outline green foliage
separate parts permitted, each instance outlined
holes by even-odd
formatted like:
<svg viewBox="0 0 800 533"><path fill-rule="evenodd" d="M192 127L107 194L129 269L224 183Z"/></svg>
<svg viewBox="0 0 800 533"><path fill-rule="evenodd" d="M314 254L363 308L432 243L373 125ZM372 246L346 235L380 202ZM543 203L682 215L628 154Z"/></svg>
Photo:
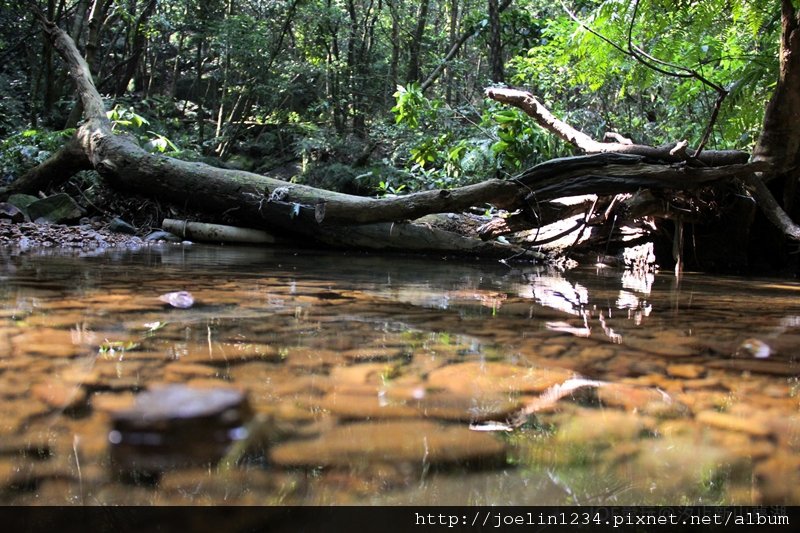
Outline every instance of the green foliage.
<svg viewBox="0 0 800 533"><path fill-rule="evenodd" d="M75 133L75 129L70 129L53 132L44 130L29 129L14 134L0 142L0 181L9 182L19 177L33 167L45 161L54 152L63 145L64 141Z"/></svg>
<svg viewBox="0 0 800 533"><path fill-rule="evenodd" d="M487 102L487 109L484 115L484 123L488 126L495 125L494 130L497 140L490 146L498 160L498 166L510 172L519 170L545 160L562 155L565 149L558 142L556 138L537 125L534 120L516 108L501 107L493 102Z"/></svg>
<svg viewBox="0 0 800 533"><path fill-rule="evenodd" d="M383 197L390 195L398 195L406 189L406 184L395 185L391 179L386 180L381 180L378 185L377 190L378 196Z"/></svg>
<svg viewBox="0 0 800 533"><path fill-rule="evenodd" d="M630 133L637 142L656 144L684 139L697 143L702 135L716 96L712 89L693 76L673 77L642 64L626 54L629 30L632 44L659 61L649 60L663 71L684 74L690 69L731 92L722 109L712 141L712 147L749 149L754 142L763 117L763 104L752 104L766 101L776 74L777 63L774 51L779 29L776 5L766 0L710 0L702 2L675 0L641 0L634 24L630 2L608 1L585 3L583 9L573 8L585 27L578 24L562 11L546 23L539 44L511 61L515 84L529 85L562 116L582 108L596 109L600 113L585 127Z"/></svg>
<svg viewBox="0 0 800 533"><path fill-rule="evenodd" d="M422 92L419 84L415 82L411 82L406 86L398 85L397 90L393 95L396 100L396 104L391 110L395 115L395 120L397 124L403 124L413 129L418 128L421 122L428 122L435 117L436 111L440 106L441 102L437 101L432 101L425 97Z"/></svg>
<svg viewBox="0 0 800 533"><path fill-rule="evenodd" d="M377 195L460 185L514 173L543 160L570 153L570 149L518 110L484 100L482 92L489 80L487 2L431 0L420 50L420 79L408 79L410 37L417 27L418 2L290 0L236 2L185 0L160 3L143 26L146 54L142 56L126 93L108 113L115 130L133 134L146 149L196 161L211 157L247 164L247 168L268 170L295 158L302 162L297 179ZM684 139L695 145L704 131L716 94L696 78L671 77L647 67L626 55L629 29L632 43L663 62L663 70L692 69L728 90L709 148L751 148L759 132L764 106L776 79L780 8L774 0L640 0L634 24L631 0L567 0L563 2L586 26L578 25L556 1L515 0L500 16L507 83L530 89L554 114L596 138L615 130L639 142L654 144ZM74 97L72 85L64 82L59 59L47 59L39 45L17 54L35 23L28 9L6 1L0 17L5 30L0 38L0 52L5 60L0 76L0 135L8 135L0 158L4 178L15 176L52 151L43 137L30 140L10 134L28 128L63 127ZM135 47L136 31L145 2L115 0L107 13L92 68L101 93L113 93ZM474 27L479 30L448 63L441 77L423 92L421 82L441 63L455 39ZM62 28L82 27L79 43L88 43L88 14L76 0L66 2ZM359 156L364 146L378 144L366 165ZM357 160L360 168L345 170Z"/></svg>
<svg viewBox="0 0 800 533"><path fill-rule="evenodd" d="M496 174L512 175L526 166L566 153L564 146L521 111L501 105L491 100L484 100L482 109L473 108L458 110L446 105L444 101L424 96L415 83L395 91L396 104L392 109L397 127L394 140L400 154L395 161L407 170L406 190L450 187L483 180Z"/></svg>
<svg viewBox="0 0 800 533"><path fill-rule="evenodd" d="M169 139L166 136L151 130L142 128L150 125L150 121L136 112L132 107L117 104L111 110L106 113L108 118L112 123L112 131L123 131L134 134L145 147L151 152L166 153L164 152L177 153L181 150Z"/></svg>
<svg viewBox="0 0 800 533"><path fill-rule="evenodd" d="M119 105L115 105L114 108L106 112L107 117L112 123L112 131L116 130L125 129L140 128L145 125L149 125L149 121L137 113L131 108Z"/></svg>

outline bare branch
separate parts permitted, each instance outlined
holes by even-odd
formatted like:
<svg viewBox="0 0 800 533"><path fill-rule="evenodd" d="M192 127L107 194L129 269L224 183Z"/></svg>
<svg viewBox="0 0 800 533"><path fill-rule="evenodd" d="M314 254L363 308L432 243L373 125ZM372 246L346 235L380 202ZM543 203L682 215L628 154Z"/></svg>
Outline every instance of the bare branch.
<svg viewBox="0 0 800 533"><path fill-rule="evenodd" d="M768 220L783 232L789 238L796 241L800 241L800 227L791 218L780 205L769 190L761 176L754 174L744 176L744 180L751 188L751 192L758 205Z"/></svg>
<svg viewBox="0 0 800 533"><path fill-rule="evenodd" d="M500 88L488 88L485 92L486 96L497 101L517 107L533 118L541 126L585 153L604 153L611 152L641 155L652 159L670 162L677 162L696 159L704 165L715 166L730 164L743 163L749 159L749 153L738 151L704 151L701 155L695 150L675 151L676 143L660 147L616 142L599 142L557 118L529 92L516 89Z"/></svg>

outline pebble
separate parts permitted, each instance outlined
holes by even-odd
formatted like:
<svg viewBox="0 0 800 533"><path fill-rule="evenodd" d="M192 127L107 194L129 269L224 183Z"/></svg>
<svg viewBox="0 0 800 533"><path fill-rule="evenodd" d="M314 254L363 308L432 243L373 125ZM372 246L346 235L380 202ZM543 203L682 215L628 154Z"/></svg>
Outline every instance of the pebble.
<svg viewBox="0 0 800 533"><path fill-rule="evenodd" d="M10 220L13 223L19 223L25 221L25 214L17 207L9 203L0 202L0 219Z"/></svg>
<svg viewBox="0 0 800 533"><path fill-rule="evenodd" d="M361 348L343 351L342 356L350 360L359 362L362 361L388 361L403 358L405 354L402 348L388 348L377 347L373 348Z"/></svg>
<svg viewBox="0 0 800 533"><path fill-rule="evenodd" d="M12 251L29 252L35 249L45 249L57 247L59 253L68 254L70 250L94 250L99 248L140 246L144 243L139 237L110 231L82 226L71 226L59 224L38 224L31 222L24 222L16 224L6 224L0 223L0 247L4 247Z"/></svg>
<svg viewBox="0 0 800 533"><path fill-rule="evenodd" d="M191 308L195 302L193 295L187 291L177 291L163 294L159 296L159 300L175 308L184 309Z"/></svg>
<svg viewBox="0 0 800 533"><path fill-rule="evenodd" d="M136 235L137 229L133 226L127 222L119 218L114 218L109 222L108 227L109 231L117 233L122 233L132 235Z"/></svg>
<svg viewBox="0 0 800 533"><path fill-rule="evenodd" d="M144 237L144 242L152 242L163 241L175 243L179 243L182 242L182 239L176 235L168 232L159 230L151 233Z"/></svg>

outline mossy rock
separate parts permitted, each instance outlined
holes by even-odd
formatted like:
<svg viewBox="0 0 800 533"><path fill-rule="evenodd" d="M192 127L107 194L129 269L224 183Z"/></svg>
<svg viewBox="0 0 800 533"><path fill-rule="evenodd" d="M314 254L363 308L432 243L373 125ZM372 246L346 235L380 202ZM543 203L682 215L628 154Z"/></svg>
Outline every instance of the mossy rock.
<svg viewBox="0 0 800 533"><path fill-rule="evenodd" d="M36 196L25 194L12 194L8 199L8 203L9 203L24 211L33 203L39 200Z"/></svg>
<svg viewBox="0 0 800 533"><path fill-rule="evenodd" d="M37 200L26 207L31 220L35 222L54 223L54 224L70 222L78 219L84 214L84 210L68 195L64 193L59 193L43 199Z"/></svg>

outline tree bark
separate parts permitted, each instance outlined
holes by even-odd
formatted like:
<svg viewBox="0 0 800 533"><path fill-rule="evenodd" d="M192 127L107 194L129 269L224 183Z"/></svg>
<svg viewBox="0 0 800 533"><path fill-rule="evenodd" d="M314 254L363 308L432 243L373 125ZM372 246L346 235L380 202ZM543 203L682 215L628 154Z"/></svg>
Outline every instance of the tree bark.
<svg viewBox="0 0 800 533"><path fill-rule="evenodd" d="M779 79L773 95L767 105L762 130L753 154L755 160L769 161L779 174L797 166L800 153L800 90L800 20L791 0L782 0L782 9L781 18L782 30L779 54Z"/></svg>
<svg viewBox="0 0 800 533"><path fill-rule="evenodd" d="M488 0L489 38L489 59L491 74L491 80L495 83L500 83L504 82L504 64L502 52L500 14L498 0Z"/></svg>
<svg viewBox="0 0 800 533"><path fill-rule="evenodd" d="M753 154L753 161L767 162L771 165L772 171L751 176L745 181L750 187L751 193L767 219L782 231L786 237L800 242L800 225L796 224L787 212L792 210L798 186L798 166L800 162L800 63L800 16L790 0L781 0L781 19L782 29L779 56L779 78L774 92L766 108L762 130ZM783 178L784 196L783 206L777 201L767 187L765 182L777 178Z"/></svg>
<svg viewBox="0 0 800 533"><path fill-rule="evenodd" d="M407 78L407 83L419 81L421 74L421 46L425 28L427 21L427 17L430 0L421 0L417 17L417 23L416 28L410 39L409 46L409 60Z"/></svg>

